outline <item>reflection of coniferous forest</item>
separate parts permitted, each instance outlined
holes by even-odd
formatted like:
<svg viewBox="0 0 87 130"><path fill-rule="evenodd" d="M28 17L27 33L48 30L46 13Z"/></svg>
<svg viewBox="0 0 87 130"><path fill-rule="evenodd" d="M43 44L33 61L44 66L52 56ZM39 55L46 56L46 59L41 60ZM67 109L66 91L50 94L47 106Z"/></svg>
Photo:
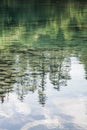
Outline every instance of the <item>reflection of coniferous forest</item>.
<svg viewBox="0 0 87 130"><path fill-rule="evenodd" d="M52 84L53 88L59 91L61 88L62 87L67 86L67 80L71 79L70 78L69 74L70 68L70 63L69 52L68 54L67 50L50 50L46 51L38 50L38 52L35 52L34 50L30 50L25 53L26 54L20 53L14 53L13 56L8 55L4 54L4 56L3 54L4 60L0 60L0 81L1 79L0 86L2 86L0 89L0 96L3 103L4 101L5 96L10 95L8 94L15 89L16 94L18 95L18 100L19 98L22 102L23 101L25 94L26 96L29 92L29 91L33 93L36 91L38 92L39 102L44 105L45 104L46 96L47 82L51 82L49 83ZM1 55L0 58L2 58ZM7 92L7 95L6 94Z"/></svg>
<svg viewBox="0 0 87 130"><path fill-rule="evenodd" d="M87 64L86 60L87 56L86 52L87 52L86 46L87 42L87 5L85 0L82 1L78 0L68 0L64 1L54 0L55 1L50 0L46 0L43 2L40 0L33 0L28 2L28 0L4 0L0 2L0 94L1 102L3 103L6 97L9 97L9 93L15 91L15 92L20 100L23 101L25 96L30 92L35 93L33 92L38 92L38 99L40 104L44 105L46 101L47 97L46 91L47 87L47 82L49 82L53 89L60 91L62 87L67 86L67 81L71 78L69 73L70 71L71 63L70 59L71 53L75 54L84 65L86 73L86 80L87 78Z"/></svg>

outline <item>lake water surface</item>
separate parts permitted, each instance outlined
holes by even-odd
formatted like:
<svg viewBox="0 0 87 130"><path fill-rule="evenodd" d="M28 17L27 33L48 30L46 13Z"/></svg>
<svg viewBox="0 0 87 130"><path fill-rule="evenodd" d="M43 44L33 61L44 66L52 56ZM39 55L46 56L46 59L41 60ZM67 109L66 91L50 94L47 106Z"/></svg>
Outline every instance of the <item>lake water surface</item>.
<svg viewBox="0 0 87 130"><path fill-rule="evenodd" d="M4 1L0 2L0 130L87 130L87 3L83 0L83 2L80 1L68 0L65 2L62 0L53 2L49 0L43 2L38 0L36 1L34 0L29 2L25 0L22 2L14 0L10 1L10 0L8 2Z"/></svg>

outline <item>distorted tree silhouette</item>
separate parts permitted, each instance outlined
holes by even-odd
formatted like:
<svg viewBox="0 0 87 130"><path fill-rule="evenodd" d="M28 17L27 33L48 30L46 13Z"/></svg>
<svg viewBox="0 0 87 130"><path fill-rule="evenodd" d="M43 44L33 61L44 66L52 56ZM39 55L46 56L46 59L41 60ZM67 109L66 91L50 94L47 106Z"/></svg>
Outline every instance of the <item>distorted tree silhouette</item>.
<svg viewBox="0 0 87 130"><path fill-rule="evenodd" d="M55 86L53 87L59 91L60 89L60 87L65 86L67 86L67 80L71 79L70 78L69 74L70 68L70 59L68 59L68 58L64 52L65 51L61 50L59 55L53 59L53 63L51 60L50 69L50 77L51 83Z"/></svg>

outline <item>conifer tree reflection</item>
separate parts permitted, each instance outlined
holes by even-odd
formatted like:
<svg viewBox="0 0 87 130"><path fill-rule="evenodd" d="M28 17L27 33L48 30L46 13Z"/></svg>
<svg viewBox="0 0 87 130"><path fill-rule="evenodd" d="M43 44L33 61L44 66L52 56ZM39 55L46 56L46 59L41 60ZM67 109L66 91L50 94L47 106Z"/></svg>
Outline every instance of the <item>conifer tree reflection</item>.
<svg viewBox="0 0 87 130"><path fill-rule="evenodd" d="M45 73L46 75L45 68L45 57L43 53L42 56L42 61L41 65L42 63L41 67L42 71L41 76L41 81L38 92L39 96L39 103L43 105L41 106L44 106L46 99L45 88L46 90L45 85Z"/></svg>
<svg viewBox="0 0 87 130"><path fill-rule="evenodd" d="M51 62L50 67L50 77L51 83L55 86L53 87L59 91L61 86L66 86L67 84L67 80L69 80L70 76L69 78L70 64L70 60L67 56L66 58L66 55L62 49L59 54L58 52L58 56L54 56L54 58Z"/></svg>
<svg viewBox="0 0 87 130"><path fill-rule="evenodd" d="M1 51L0 58L0 99L3 104L5 100L5 99L7 96L7 94L8 96L11 91L12 93L13 88L12 83L13 81L11 79L12 73L11 69L13 64L14 59L11 60L10 58L11 58L8 53L3 53L5 52Z"/></svg>
<svg viewBox="0 0 87 130"><path fill-rule="evenodd" d="M79 55L78 55L80 60L83 65L84 63L85 74L85 78L87 81L87 59L86 61L87 57L87 47L86 45L82 48L81 46L79 50L80 50L79 53ZM86 39L87 39L87 38L86 37Z"/></svg>

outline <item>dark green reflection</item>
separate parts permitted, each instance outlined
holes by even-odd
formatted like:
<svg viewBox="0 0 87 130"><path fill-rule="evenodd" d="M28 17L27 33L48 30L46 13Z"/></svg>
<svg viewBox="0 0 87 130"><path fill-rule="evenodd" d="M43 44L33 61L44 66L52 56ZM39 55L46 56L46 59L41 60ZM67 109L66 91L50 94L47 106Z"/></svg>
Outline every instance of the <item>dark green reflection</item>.
<svg viewBox="0 0 87 130"><path fill-rule="evenodd" d="M0 48L5 48L10 45L15 45L19 44L17 45L23 47L29 46L27 47L44 47L44 46L48 48L49 46L51 47L68 46L72 46L72 45L76 46L80 44L81 45L82 45L86 44L87 40L87 23L86 25L87 17L87 5L85 1L81 2L81 1L73 1L67 0L65 3L63 0L59 2L59 1L54 2L49 0L47 1L42 2L32 1L21 2L12 0L14 1L7 0L9 1L3 1L0 8Z"/></svg>

